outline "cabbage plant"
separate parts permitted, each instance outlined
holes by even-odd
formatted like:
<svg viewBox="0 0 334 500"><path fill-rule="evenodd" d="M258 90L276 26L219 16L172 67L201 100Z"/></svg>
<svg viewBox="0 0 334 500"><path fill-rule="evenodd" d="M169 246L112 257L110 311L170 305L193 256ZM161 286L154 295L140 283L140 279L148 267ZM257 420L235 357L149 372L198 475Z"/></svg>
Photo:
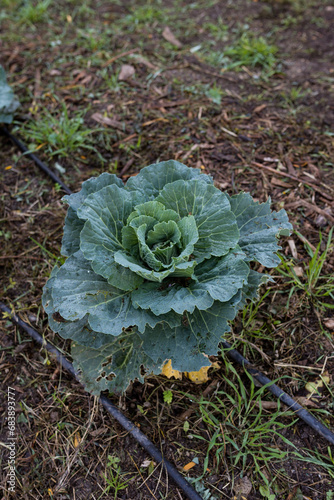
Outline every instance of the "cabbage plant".
<svg viewBox="0 0 334 500"><path fill-rule="evenodd" d="M66 339L72 339L71 351L75 365L87 390L95 394L106 389L122 393L135 378L142 381L145 374L158 373L166 361L171 359L173 368L180 371L196 371L211 364L207 356L217 354L222 337L230 328L229 323L246 302L257 298L259 286L271 278L250 268L253 261L270 268L279 265L277 236L289 234L292 227L284 210L275 213L270 210L270 199L262 205L245 192L232 196L216 188L211 177L173 160L151 165L142 169L138 175L130 178L126 185L113 174L106 173L83 182L80 192L63 197L69 206L65 222L61 253L67 258L63 265L55 267L44 289L43 302L52 329Z"/></svg>

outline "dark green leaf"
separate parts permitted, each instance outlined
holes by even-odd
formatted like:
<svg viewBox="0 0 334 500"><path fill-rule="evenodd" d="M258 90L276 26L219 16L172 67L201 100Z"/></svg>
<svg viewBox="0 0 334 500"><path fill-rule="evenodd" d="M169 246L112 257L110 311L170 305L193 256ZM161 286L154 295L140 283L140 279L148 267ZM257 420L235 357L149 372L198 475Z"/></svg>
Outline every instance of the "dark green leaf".
<svg viewBox="0 0 334 500"><path fill-rule="evenodd" d="M287 213L283 210L276 212L271 212L270 207L270 197L266 203L255 202L249 193L240 193L229 198L232 210L235 215L240 233L239 245L246 254L249 261L255 260L267 267L275 267L281 262L276 253L281 247L277 244L277 237L280 235L289 235L292 229L292 225L288 221Z"/></svg>
<svg viewBox="0 0 334 500"><path fill-rule="evenodd" d="M188 167L174 160L170 160L164 162L156 163L142 169L138 175L129 179L126 185L126 189L140 193L148 200L154 199L164 187L166 185L181 179L187 181L191 179L198 179L202 182L212 184L213 180L210 176L201 174L200 170Z"/></svg>

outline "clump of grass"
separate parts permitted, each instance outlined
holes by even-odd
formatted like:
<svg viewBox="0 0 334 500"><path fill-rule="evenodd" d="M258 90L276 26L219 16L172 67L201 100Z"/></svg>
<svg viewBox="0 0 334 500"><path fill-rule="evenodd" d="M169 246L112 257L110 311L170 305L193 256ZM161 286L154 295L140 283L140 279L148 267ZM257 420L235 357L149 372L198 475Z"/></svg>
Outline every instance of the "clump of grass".
<svg viewBox="0 0 334 500"><path fill-rule="evenodd" d="M105 494L113 492L113 495L108 497L117 500L118 496L118 492L122 491L128 487L128 480L125 479L125 476L122 472L119 463L121 459L116 456L108 455L107 471L106 475L103 475L106 482L106 487L101 495L99 499Z"/></svg>
<svg viewBox="0 0 334 500"><path fill-rule="evenodd" d="M105 83L110 91L116 93L120 92L124 82L123 82L118 79L119 73L119 71L111 75L108 69L109 68L103 68L97 72L98 76L102 78Z"/></svg>
<svg viewBox="0 0 334 500"><path fill-rule="evenodd" d="M210 48L205 48L201 53L203 60L212 65L227 70L237 69L242 67L259 68L264 74L273 71L278 61L276 57L277 49L274 45L270 45L264 37L259 37L252 33L248 32L242 34L232 45L228 46L225 50L221 51L214 50Z"/></svg>
<svg viewBox="0 0 334 500"><path fill-rule="evenodd" d="M137 6L132 9L130 14L124 17L123 22L125 25L131 27L131 25L137 26L141 26L150 24L156 21L161 21L165 20L166 12L161 8L153 4L149 3L141 6Z"/></svg>
<svg viewBox="0 0 334 500"><path fill-rule="evenodd" d="M203 27L205 31L209 32L215 39L223 41L226 41L228 37L228 32L229 28L227 24L224 24L222 18L219 18L217 22L217 23L208 22L204 23Z"/></svg>
<svg viewBox="0 0 334 500"><path fill-rule="evenodd" d="M243 474L250 473L255 475L259 481L270 487L267 477L262 472L264 466L286 460L288 452L275 442L279 439L289 446L294 447L292 443L282 435L279 431L293 425L297 421L292 419L290 423L282 422L282 418L294 414L281 409L280 401L277 402L277 409L270 412L265 412L263 402L266 390L266 386L256 389L252 378L249 374L250 383L247 390L234 366L225 361L226 371L223 377L221 387L210 401L202 398L198 401L201 420L205 423L209 439L195 433L193 437L207 442L207 450L203 466L203 476L209 467L209 462L213 460L217 469L224 463L231 473L236 467L242 470Z"/></svg>
<svg viewBox="0 0 334 500"><path fill-rule="evenodd" d="M36 3L38 4L34 4L29 0L24 2L24 4L18 11L19 15L19 19L22 24L36 24L45 21L47 16L47 11L51 4L51 0L43 0Z"/></svg>
<svg viewBox="0 0 334 500"><path fill-rule="evenodd" d="M67 157L70 153L76 156L80 156L80 151L85 150L94 151L102 161L102 157L93 144L91 137L94 133L105 130L101 128L91 130L84 125L83 111L76 112L72 117L69 116L67 108L63 103L61 116L57 117L45 109L37 121L30 120L27 124L20 126L20 134L28 141L30 141L30 150L35 151L44 148L49 156Z"/></svg>
<svg viewBox="0 0 334 500"><path fill-rule="evenodd" d="M224 51L224 55L228 57L230 61L229 68L235 68L241 66L247 66L254 67L258 66L266 70L272 69L277 61L276 57L277 49L274 45L270 45L264 37L258 37L252 34L243 33L235 45L229 47Z"/></svg>
<svg viewBox="0 0 334 500"><path fill-rule="evenodd" d="M332 237L334 228L332 228L329 233L325 249L322 255L320 252L322 240L321 232L319 242L315 250L311 248L309 244L305 241L305 247L310 259L308 263L304 264L305 270L305 277L299 277L296 273L293 261L286 262L282 257L282 265L276 270L282 275L288 279L287 283L290 287L286 308L289 308L291 298L297 291L302 293L300 300L301 303L305 301L313 303L314 306L321 309L334 309L334 303L326 300L334 300L334 277L330 276L322 275L322 271L328 255L331 250Z"/></svg>

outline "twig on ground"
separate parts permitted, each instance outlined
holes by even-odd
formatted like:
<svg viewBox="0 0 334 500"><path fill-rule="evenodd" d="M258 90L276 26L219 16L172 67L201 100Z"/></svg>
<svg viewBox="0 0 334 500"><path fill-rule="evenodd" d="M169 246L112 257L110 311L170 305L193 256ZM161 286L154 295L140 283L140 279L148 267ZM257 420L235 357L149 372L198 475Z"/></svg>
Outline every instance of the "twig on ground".
<svg viewBox="0 0 334 500"><path fill-rule="evenodd" d="M287 177L295 181L309 186L319 193L320 194L325 198L329 200L333 203L334 203L333 196L329 195L328 194L323 192L319 187L312 183L306 180L301 179L290 174L286 172L282 172L261 164L257 162L251 162L252 165L258 168L263 169L276 175L282 176L283 177ZM328 189L330 189L329 186Z"/></svg>
<svg viewBox="0 0 334 500"><path fill-rule="evenodd" d="M139 51L139 48L135 48L117 55L118 56L115 56L110 59L102 65L103 68L108 66L112 63L121 58L131 54Z"/></svg>
<svg viewBox="0 0 334 500"><path fill-rule="evenodd" d="M318 207L318 206L308 202L308 201L301 199L300 200L293 202L290 203L285 205L285 208L295 208L301 206L303 206L320 214L329 221L333 223L334 223L334 217L324 210Z"/></svg>

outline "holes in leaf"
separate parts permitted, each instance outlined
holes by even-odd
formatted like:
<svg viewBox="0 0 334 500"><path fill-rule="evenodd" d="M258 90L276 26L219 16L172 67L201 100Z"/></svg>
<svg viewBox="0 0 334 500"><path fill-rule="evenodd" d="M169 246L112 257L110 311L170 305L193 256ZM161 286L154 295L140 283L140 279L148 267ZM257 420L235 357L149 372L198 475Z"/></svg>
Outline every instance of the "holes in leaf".
<svg viewBox="0 0 334 500"><path fill-rule="evenodd" d="M116 376L115 373L111 372L107 375L107 373L108 372L104 371L95 379L97 381L95 382L100 382L103 378L108 381L111 381Z"/></svg>
<svg viewBox="0 0 334 500"><path fill-rule="evenodd" d="M112 364L112 362L113 356L111 355L112 356L108 356L106 360L107 361L105 361L102 363L101 364L102 367L104 367L110 364Z"/></svg>
<svg viewBox="0 0 334 500"><path fill-rule="evenodd" d="M143 378L146 374L147 372L147 369L146 371L143 365L141 365L140 368L140 374Z"/></svg>
<svg viewBox="0 0 334 500"><path fill-rule="evenodd" d="M188 318L186 314L185 313L182 317L182 324L184 327L188 327L189 325L189 323Z"/></svg>
<svg viewBox="0 0 334 500"><path fill-rule="evenodd" d="M52 317L55 321L63 323L67 321L61 316L59 312L56 312L52 314Z"/></svg>

